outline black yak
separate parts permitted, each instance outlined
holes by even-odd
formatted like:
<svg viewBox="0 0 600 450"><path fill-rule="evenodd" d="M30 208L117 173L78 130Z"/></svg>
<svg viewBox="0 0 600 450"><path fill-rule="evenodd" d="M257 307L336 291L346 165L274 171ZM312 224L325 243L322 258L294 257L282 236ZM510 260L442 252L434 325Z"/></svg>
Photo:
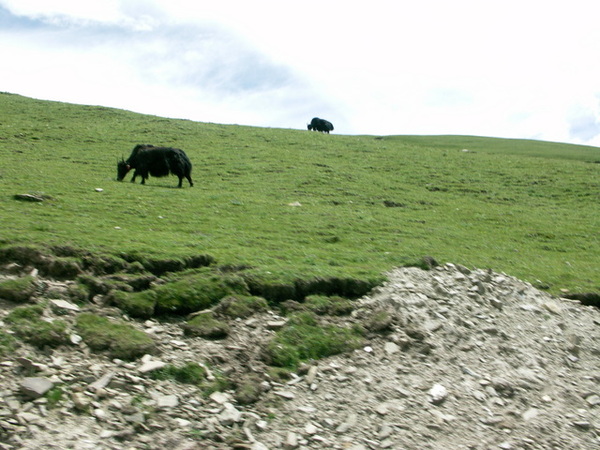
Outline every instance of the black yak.
<svg viewBox="0 0 600 450"><path fill-rule="evenodd" d="M327 133L334 130L332 123L326 120L315 117L311 121L309 125L308 123L308 130L317 131Z"/></svg>
<svg viewBox="0 0 600 450"><path fill-rule="evenodd" d="M136 177L140 175L142 179L141 184L145 184L145 180L151 175L154 177L161 177L168 176L170 173L176 175L179 179L178 187L182 188L182 183L184 176L189 182L190 186L194 186L191 177L192 164L183 150L169 147L158 147L151 145L136 145L128 159L119 161L117 167L117 180L121 181L131 169L136 169L130 182L135 182Z"/></svg>

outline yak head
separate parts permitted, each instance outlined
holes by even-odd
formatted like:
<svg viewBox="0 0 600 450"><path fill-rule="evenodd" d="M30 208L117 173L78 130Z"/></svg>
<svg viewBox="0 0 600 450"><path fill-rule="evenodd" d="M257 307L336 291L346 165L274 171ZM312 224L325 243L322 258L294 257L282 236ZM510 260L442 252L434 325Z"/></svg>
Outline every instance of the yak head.
<svg viewBox="0 0 600 450"><path fill-rule="evenodd" d="M117 164L117 179L118 181L122 181L131 168L131 166L122 158Z"/></svg>
<svg viewBox="0 0 600 450"><path fill-rule="evenodd" d="M312 130L312 124L307 124L307 128L309 131Z"/></svg>

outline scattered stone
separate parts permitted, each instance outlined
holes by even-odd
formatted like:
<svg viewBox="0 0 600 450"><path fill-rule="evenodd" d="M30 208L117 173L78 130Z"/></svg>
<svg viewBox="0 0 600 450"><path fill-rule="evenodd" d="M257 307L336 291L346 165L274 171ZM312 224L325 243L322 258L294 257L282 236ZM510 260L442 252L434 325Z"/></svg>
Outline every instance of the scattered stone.
<svg viewBox="0 0 600 450"><path fill-rule="evenodd" d="M40 195L26 194L15 194L14 197L15 200L33 202L42 202L45 200L44 196Z"/></svg>
<svg viewBox="0 0 600 450"><path fill-rule="evenodd" d="M156 404L157 408L174 408L178 406L179 402L179 400L177 396L172 394L173 395L161 395L156 398Z"/></svg>
<svg viewBox="0 0 600 450"><path fill-rule="evenodd" d="M289 391L274 391L273 393L279 396L288 400L291 400L295 398L296 397L295 394Z"/></svg>
<svg viewBox="0 0 600 450"><path fill-rule="evenodd" d="M45 370L45 366L41 364L37 363L28 358L18 357L17 356L16 360L21 366L27 370L33 371L37 372Z"/></svg>
<svg viewBox="0 0 600 450"><path fill-rule="evenodd" d="M522 415L523 420L528 421L532 420L538 416L540 412L539 409L535 408L529 408L529 409L525 411Z"/></svg>
<svg viewBox="0 0 600 450"><path fill-rule="evenodd" d="M151 361L144 362L143 365L138 368L138 371L143 374L157 370L162 368L168 365L164 362L157 360L149 360Z"/></svg>
<svg viewBox="0 0 600 450"><path fill-rule="evenodd" d="M340 434L346 433L349 429L356 425L358 415L354 413L350 413L347 417L345 421L338 426L335 431Z"/></svg>
<svg viewBox="0 0 600 450"><path fill-rule="evenodd" d="M552 313L556 315L561 315L562 313L562 309L556 302L552 301L547 301L541 304L547 310Z"/></svg>
<svg viewBox="0 0 600 450"><path fill-rule="evenodd" d="M295 449L299 447L298 439L296 434L295 433L291 431L287 433L286 438L284 445L284 449Z"/></svg>
<svg viewBox="0 0 600 450"><path fill-rule="evenodd" d="M383 440L390 437L393 432L393 428L390 426L386 424L385 424L381 426L381 427L378 434L378 439Z"/></svg>
<svg viewBox="0 0 600 450"><path fill-rule="evenodd" d="M226 426L230 426L241 421L242 413L238 410L230 403L225 403L223 406L224 408L220 414L218 415L218 419L221 424Z"/></svg>
<svg viewBox="0 0 600 450"><path fill-rule="evenodd" d="M592 425L590 422L586 421L574 421L573 424L575 427L584 430L588 431L587 430L591 429Z"/></svg>
<svg viewBox="0 0 600 450"><path fill-rule="evenodd" d="M26 424L34 423L39 421L43 418L42 417L36 414L31 413L27 412L21 412L17 414L17 417L20 423L28 423Z"/></svg>
<svg viewBox="0 0 600 450"><path fill-rule="evenodd" d="M211 394L210 394L209 398L214 402L222 405L226 403L231 401L231 396L228 394L222 392L216 391Z"/></svg>
<svg viewBox="0 0 600 450"><path fill-rule="evenodd" d="M429 399L432 404L438 405L442 403L447 399L448 393L446 389L443 385L439 384L435 384L429 391Z"/></svg>
<svg viewBox="0 0 600 450"><path fill-rule="evenodd" d="M51 306L60 310L63 310L75 312L79 312L80 310L79 306L65 300L55 299L51 299L50 302Z"/></svg>
<svg viewBox="0 0 600 450"><path fill-rule="evenodd" d="M71 394L71 399L73 402L76 409L80 411L88 411L91 405L92 399L84 394L79 392L75 392Z"/></svg>
<svg viewBox="0 0 600 450"><path fill-rule="evenodd" d="M88 390L92 392L97 391L98 391L105 388L109 385L113 378L115 374L114 372L111 372L104 375L100 378L88 386Z"/></svg>
<svg viewBox="0 0 600 450"><path fill-rule="evenodd" d="M309 435L313 435L317 433L318 432L318 428L313 424L309 422L305 427L305 433Z"/></svg>
<svg viewBox="0 0 600 450"><path fill-rule="evenodd" d="M503 309L503 305L502 301L494 297L493 297L489 299L490 305L499 310L501 310Z"/></svg>
<svg viewBox="0 0 600 450"><path fill-rule="evenodd" d="M174 418L173 421L177 427L182 428L189 428L192 426L192 422L189 420L181 418Z"/></svg>
<svg viewBox="0 0 600 450"><path fill-rule="evenodd" d="M272 330L278 330L284 327L287 322L286 320L276 320L274 321L268 321L266 325L266 328Z"/></svg>
<svg viewBox="0 0 600 450"><path fill-rule="evenodd" d="M400 348L396 343L392 342L386 342L384 345L384 352L385 350L386 354L391 355L397 353L400 349Z"/></svg>
<svg viewBox="0 0 600 450"><path fill-rule="evenodd" d="M386 403L381 403L375 407L375 412L380 415L383 416L389 413L389 409Z"/></svg>
<svg viewBox="0 0 600 450"><path fill-rule="evenodd" d="M106 421L108 418L108 414L101 408L97 408L92 411L92 415L96 418L101 421Z"/></svg>
<svg viewBox="0 0 600 450"><path fill-rule="evenodd" d="M588 404L589 405L593 407L600 405L600 396L596 394L592 394L586 397L585 398L585 399Z"/></svg>
<svg viewBox="0 0 600 450"><path fill-rule="evenodd" d="M140 411L137 411L132 414L128 414L128 415L124 414L123 417L124 418L126 422L136 425L138 424L142 424L145 422L145 418L144 413Z"/></svg>
<svg viewBox="0 0 600 450"><path fill-rule="evenodd" d="M317 366L311 366L308 370L308 371L305 377L305 380L307 384L312 385L315 381L318 370Z"/></svg>
<svg viewBox="0 0 600 450"><path fill-rule="evenodd" d="M453 265L432 267L429 272L407 267L390 272L390 280L365 297L356 300L353 314L341 317L318 316L322 324L360 325L375 312L386 311L395 317L386 330L371 334L359 350L307 363L295 372L265 367L260 350L273 334L266 324L284 320L274 311L255 312L251 319L231 320L232 335L223 342L186 336L177 324L166 321L125 319L157 340L163 362L148 354L135 361L111 360L84 345L39 349L23 343L0 360L0 428L6 448L50 448L54 446L85 448L234 448L242 450L332 448L361 450L383 448L426 448L439 439L455 439L466 447L515 448L594 448L598 445L596 411L600 406L598 389L600 360L600 320L596 309L553 297L507 275ZM36 274L40 292L50 293L43 319L66 320L72 335L74 311L52 301L67 295L68 282L48 281ZM180 368L191 361L207 369L201 387L170 379L158 380L142 375L168 363ZM58 388L31 396L21 391L22 378L35 372ZM242 380L251 373L263 395L253 404L240 403L238 395ZM121 313L106 305L105 294L95 294L99 302L86 306L114 318ZM14 275L0 266L0 281L34 271L24 263ZM221 388L206 398L199 392L206 386ZM0 310L0 327L4 326L5 310Z"/></svg>
<svg viewBox="0 0 600 450"><path fill-rule="evenodd" d="M28 377L21 382L20 389L23 394L31 398L37 398L41 397L54 387L54 383L47 378L39 377Z"/></svg>

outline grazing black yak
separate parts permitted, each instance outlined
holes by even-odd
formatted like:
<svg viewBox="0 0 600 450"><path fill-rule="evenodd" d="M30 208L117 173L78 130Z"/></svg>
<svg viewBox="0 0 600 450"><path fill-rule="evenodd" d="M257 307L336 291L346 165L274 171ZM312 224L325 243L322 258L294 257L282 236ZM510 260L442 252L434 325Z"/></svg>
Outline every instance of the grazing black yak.
<svg viewBox="0 0 600 450"><path fill-rule="evenodd" d="M151 145L136 145L128 159L119 161L117 167L117 180L121 181L131 169L136 169L130 182L135 182L136 178L139 174L142 178L141 184L145 184L145 180L151 175L154 177L163 177L172 174L176 175L179 179L178 187L182 188L182 183L184 176L189 182L190 186L194 186L191 177L192 164L183 150L169 147L158 147Z"/></svg>
<svg viewBox="0 0 600 450"><path fill-rule="evenodd" d="M310 124L308 124L308 130L317 131L327 133L334 130L332 123L326 120L315 117L315 118L312 119Z"/></svg>

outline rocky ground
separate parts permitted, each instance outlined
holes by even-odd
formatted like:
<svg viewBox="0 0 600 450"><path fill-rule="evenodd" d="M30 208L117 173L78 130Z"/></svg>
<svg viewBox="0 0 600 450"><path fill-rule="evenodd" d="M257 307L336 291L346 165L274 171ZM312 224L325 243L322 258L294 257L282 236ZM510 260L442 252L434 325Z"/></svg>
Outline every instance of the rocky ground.
<svg viewBox="0 0 600 450"><path fill-rule="evenodd" d="M226 340L209 340L185 336L177 323L131 322L156 340L161 353L128 363L91 352L75 333L71 337L73 345L42 351L24 344L0 361L0 449L258 449L600 449L600 312L595 308L551 296L507 275L448 264L429 271L406 267L391 272L387 283L359 301L348 321L358 321L380 309L393 313L389 331L375 334L357 351L309 363L285 382L269 376L261 355L261 347L282 320L274 311L235 321ZM170 380L159 381L147 376L159 366L189 362L203 363L225 375L254 374L264 392L257 402L242 406L229 390L203 396L195 386ZM48 314L67 319L88 308L107 315L119 314L100 303L79 307L55 295ZM44 280L47 292L60 292L67 284ZM0 321L16 305L0 299ZM62 393L55 404L45 392L58 386Z"/></svg>

